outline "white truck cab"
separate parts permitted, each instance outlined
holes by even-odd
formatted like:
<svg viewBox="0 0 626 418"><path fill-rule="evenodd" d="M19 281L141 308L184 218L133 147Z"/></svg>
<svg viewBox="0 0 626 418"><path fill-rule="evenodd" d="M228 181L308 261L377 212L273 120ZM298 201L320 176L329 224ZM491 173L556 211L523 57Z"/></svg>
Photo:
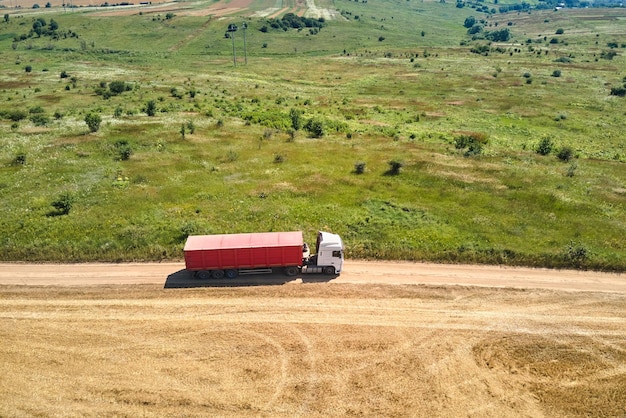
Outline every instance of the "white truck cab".
<svg viewBox="0 0 626 418"><path fill-rule="evenodd" d="M344 258L344 248L342 240L339 235L320 231L317 238L316 249L317 258L316 262L317 266L325 266L334 268L334 273L339 274L342 269Z"/></svg>

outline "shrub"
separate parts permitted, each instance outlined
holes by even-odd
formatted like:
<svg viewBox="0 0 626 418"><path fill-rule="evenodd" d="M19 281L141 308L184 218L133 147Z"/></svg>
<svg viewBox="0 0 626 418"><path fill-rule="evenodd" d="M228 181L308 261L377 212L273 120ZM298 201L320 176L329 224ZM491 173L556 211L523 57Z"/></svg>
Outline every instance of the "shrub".
<svg viewBox="0 0 626 418"><path fill-rule="evenodd" d="M55 208L56 212L52 212L48 215L56 216L57 215L68 215L74 203L74 199L72 195L68 193L65 193L60 195L57 199L50 203Z"/></svg>
<svg viewBox="0 0 626 418"><path fill-rule="evenodd" d="M475 132L471 132L469 133L463 134L456 136L454 140L456 149L466 149L464 156L468 157L471 156L480 155L482 152L482 145L486 143L487 139L486 135L481 133Z"/></svg>
<svg viewBox="0 0 626 418"><path fill-rule="evenodd" d="M96 132L99 130L101 122L102 121L100 115L92 112L86 115L84 120L88 127L91 133Z"/></svg>
<svg viewBox="0 0 626 418"><path fill-rule="evenodd" d="M25 72L28 73L32 72L32 66L30 65L26 65L25 68Z"/></svg>
<svg viewBox="0 0 626 418"><path fill-rule="evenodd" d="M391 175L397 175L399 174L401 169L404 165L404 163L398 160L392 160L388 162L388 163L390 167L388 171L384 174Z"/></svg>
<svg viewBox="0 0 626 418"><path fill-rule="evenodd" d="M509 40L510 38L510 32L508 28L505 28L500 30L488 32L485 34L485 38L494 42L505 42Z"/></svg>
<svg viewBox="0 0 626 418"><path fill-rule="evenodd" d="M296 131L300 130L302 127L302 118L301 116L303 112L293 108L291 108L290 111L289 115L291 120L292 126L292 128Z"/></svg>
<svg viewBox="0 0 626 418"><path fill-rule="evenodd" d="M610 95L612 95L620 97L625 97L626 95L626 87L622 86L618 86L620 87L612 87L610 93Z"/></svg>
<svg viewBox="0 0 626 418"><path fill-rule="evenodd" d="M44 114L40 113L36 113L38 114L33 114L30 118L30 119L33 123L36 126L46 126L49 122L49 117Z"/></svg>
<svg viewBox="0 0 626 418"><path fill-rule="evenodd" d="M131 144L126 140L118 140L114 144L118 154L118 159L124 161L129 160L133 152L133 150Z"/></svg>
<svg viewBox="0 0 626 418"><path fill-rule="evenodd" d="M113 95L118 95L124 92L124 91L128 91L132 89L132 85L127 85L125 82L121 81L114 81L110 83L109 84L109 90L112 94Z"/></svg>
<svg viewBox="0 0 626 418"><path fill-rule="evenodd" d="M564 29L562 28L558 28L555 33L555 34L560 35L564 33Z"/></svg>
<svg viewBox="0 0 626 418"><path fill-rule="evenodd" d="M366 164L365 162L356 162L354 166L354 170L355 174L362 174L365 172L365 168Z"/></svg>
<svg viewBox="0 0 626 418"><path fill-rule="evenodd" d="M14 166L20 165L24 165L26 162L26 154L23 152L19 152L15 157L12 162L12 165L16 165Z"/></svg>
<svg viewBox="0 0 626 418"><path fill-rule="evenodd" d="M572 162L574 163L571 163L567 170L566 175L568 177L573 177L577 168L577 166L576 162Z"/></svg>
<svg viewBox="0 0 626 418"><path fill-rule="evenodd" d="M25 111L21 110L11 110L6 113L6 117L10 120L14 122L18 122L27 118L27 114Z"/></svg>
<svg viewBox="0 0 626 418"><path fill-rule="evenodd" d="M539 143L536 149L536 152L541 155L548 155L552 152L553 146L554 145L552 139L548 137L544 137Z"/></svg>
<svg viewBox="0 0 626 418"><path fill-rule="evenodd" d="M229 150L227 154L226 158L228 162L232 162L236 161L239 157L238 153L233 150Z"/></svg>
<svg viewBox="0 0 626 418"><path fill-rule="evenodd" d="M589 253L588 249L582 244L571 241L565 248L564 253L564 257L565 261L571 263L574 267L579 267L588 259Z"/></svg>
<svg viewBox="0 0 626 418"><path fill-rule="evenodd" d="M483 28L481 25L477 24L468 29L467 32L470 35L474 35L479 33L482 32Z"/></svg>
<svg viewBox="0 0 626 418"><path fill-rule="evenodd" d="M561 76L561 70L554 70L552 74L552 77L557 77L557 78Z"/></svg>
<svg viewBox="0 0 626 418"><path fill-rule="evenodd" d="M156 106L156 102L153 100L149 100L146 104L144 110L147 115L152 117L156 115L156 110L157 112Z"/></svg>
<svg viewBox="0 0 626 418"><path fill-rule="evenodd" d="M316 138L320 138L324 136L325 132L324 125L323 121L317 118L309 119L304 127L311 135L312 137Z"/></svg>
<svg viewBox="0 0 626 418"><path fill-rule="evenodd" d="M561 149L557 154L558 159L562 161L566 162L570 161L573 158L574 154L572 147L566 146L562 148Z"/></svg>
<svg viewBox="0 0 626 418"><path fill-rule="evenodd" d="M466 18L464 22L464 27L469 29L470 28L474 26L476 22L476 20L474 16L470 16Z"/></svg>

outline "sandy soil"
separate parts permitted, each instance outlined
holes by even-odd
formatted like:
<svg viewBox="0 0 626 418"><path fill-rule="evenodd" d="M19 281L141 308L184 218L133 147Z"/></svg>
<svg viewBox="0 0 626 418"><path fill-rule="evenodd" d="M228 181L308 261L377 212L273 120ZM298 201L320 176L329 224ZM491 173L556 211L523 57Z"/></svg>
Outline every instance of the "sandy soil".
<svg viewBox="0 0 626 418"><path fill-rule="evenodd" d="M619 274L579 271L500 267L494 266L455 265L397 262L382 262L347 260L341 275L331 280L336 283L465 285L470 286L521 288L535 288L574 291L594 291L626 293L626 276ZM309 275L302 275L296 278L285 277L280 274L275 275L242 276L234 281L201 282L191 278L184 269L184 263L140 263L138 264L78 264L74 265L52 264L0 264L0 284L13 285L66 285L77 286L111 284L162 284L166 287L200 287L207 286L286 283L290 281L307 282L327 281L327 276Z"/></svg>
<svg viewBox="0 0 626 418"><path fill-rule="evenodd" d="M626 307L621 276L464 266L440 266L350 261L341 277L326 283L299 283L324 279L301 279L278 286L249 286L171 289L164 285L185 285L179 264L55 266L2 266L2 283L13 280L46 286L0 285L0 416L116 416L325 417L333 416L386 417L624 417L626 408ZM556 285L579 290L600 284L601 292L401 284L430 281L494 286L547 287Z"/></svg>

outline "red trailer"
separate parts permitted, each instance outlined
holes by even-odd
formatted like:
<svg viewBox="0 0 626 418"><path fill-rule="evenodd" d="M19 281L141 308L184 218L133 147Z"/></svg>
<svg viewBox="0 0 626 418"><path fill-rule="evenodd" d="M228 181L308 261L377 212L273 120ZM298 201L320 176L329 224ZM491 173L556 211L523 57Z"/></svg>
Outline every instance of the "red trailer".
<svg viewBox="0 0 626 418"><path fill-rule="evenodd" d="M303 235L301 231L293 232L274 232L189 236L184 248L184 254L186 269L194 273L197 278L204 279L212 278L219 279L224 277L235 278L238 274L271 272L272 268L283 267L287 275L295 275L299 272L334 274L340 272L343 261L343 244L337 235L323 232L318 233L317 251L320 247L328 249L323 252L328 254L328 265L318 266L318 256L311 257L303 240Z"/></svg>

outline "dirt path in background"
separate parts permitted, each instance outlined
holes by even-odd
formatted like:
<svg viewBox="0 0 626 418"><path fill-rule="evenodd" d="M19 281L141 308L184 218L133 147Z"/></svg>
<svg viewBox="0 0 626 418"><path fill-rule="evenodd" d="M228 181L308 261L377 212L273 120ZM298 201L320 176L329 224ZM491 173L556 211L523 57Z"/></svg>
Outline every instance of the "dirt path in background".
<svg viewBox="0 0 626 418"><path fill-rule="evenodd" d="M331 280L338 283L458 285L489 287L530 288L575 291L594 291L626 293L626 276L622 274L603 273L584 271L558 270L466 265L453 265L421 263L358 261L347 260L341 275ZM294 278L285 277L281 275L243 276L233 281L213 282L200 282L189 277L182 263L79 264L0 264L0 285L52 285L75 286L113 284L163 284L167 287L197 287L215 285L280 284L293 281L313 282L328 281L328 277L315 275L304 275Z"/></svg>

